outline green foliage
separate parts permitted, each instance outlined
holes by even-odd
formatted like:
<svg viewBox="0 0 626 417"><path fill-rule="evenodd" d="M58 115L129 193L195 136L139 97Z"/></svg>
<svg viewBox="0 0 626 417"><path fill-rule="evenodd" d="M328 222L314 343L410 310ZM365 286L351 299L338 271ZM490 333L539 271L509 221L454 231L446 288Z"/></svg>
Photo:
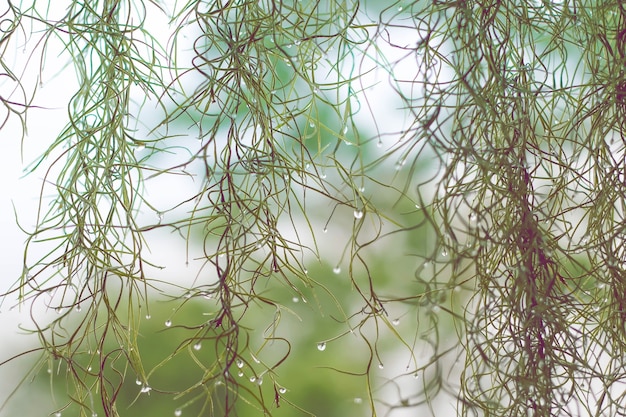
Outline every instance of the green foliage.
<svg viewBox="0 0 626 417"><path fill-rule="evenodd" d="M66 1L63 5L34 1L10 2L0 18L0 62L3 124L18 119L25 138L31 112L37 111L37 85L29 83L27 68L37 68L40 80L55 53L76 77L63 128L28 170L43 176L36 227L27 233L23 276L3 297L32 309L31 331L39 337L41 358L37 367L63 383L59 412L116 416L143 404L157 414L166 398L187 415L342 415L356 412L352 403L341 405L339 393L349 392L369 415L390 415L400 409L423 407L434 414L439 401L455 402L458 415L497 416L616 415L626 403L621 385L626 377L624 202L626 194L624 132L626 8L618 1L401 1L390 4L332 0L234 0L173 2L132 0ZM150 249L165 232L170 246L184 248L187 276L177 281ZM330 374L323 388L302 377L303 369ZM175 182L168 202L157 201L153 187ZM402 368L390 376L377 368L401 357ZM30 48L26 63L10 59L21 48ZM39 316L45 307L58 311L57 317ZM326 353L319 370L310 364Z"/></svg>

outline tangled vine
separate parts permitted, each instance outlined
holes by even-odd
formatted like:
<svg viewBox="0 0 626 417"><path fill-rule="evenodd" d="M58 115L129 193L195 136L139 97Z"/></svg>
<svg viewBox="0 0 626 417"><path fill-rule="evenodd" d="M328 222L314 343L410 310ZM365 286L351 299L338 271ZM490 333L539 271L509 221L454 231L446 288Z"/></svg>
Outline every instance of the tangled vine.
<svg viewBox="0 0 626 417"><path fill-rule="evenodd" d="M390 415L404 409L436 410L447 401L460 416L571 416L622 415L626 400L622 386L626 379L626 251L624 247L626 76L626 7L618 0L521 1L517 0L399 1L389 5L357 0L189 0L185 2L114 0L48 2L23 0L0 9L0 130L17 123L25 148L42 88L69 71L75 76L64 117L67 122L28 169L43 177L35 226L27 233L22 277L2 298L30 309L29 330L39 338L41 353L33 374L45 369L64 384L65 397L53 413L118 416L144 395L162 395L179 403L173 415L275 415L310 412L293 400L285 374L295 366L303 324L328 326L329 333L315 344L320 352L333 345L354 349L354 358L337 357L326 365L336 375L360 381L368 415ZM169 299L163 335L177 341L162 358L148 361L143 333L158 308L152 299ZM156 237L166 235L170 246L181 248L186 277L176 282L152 250ZM181 384L170 383L164 375L183 362L195 369ZM381 371L393 356L403 357L402 369L393 375ZM162 203L153 188L168 183L174 197ZM47 75L52 59L63 61L58 75ZM134 384L139 392L129 400L122 399ZM178 318L199 307L192 320Z"/></svg>

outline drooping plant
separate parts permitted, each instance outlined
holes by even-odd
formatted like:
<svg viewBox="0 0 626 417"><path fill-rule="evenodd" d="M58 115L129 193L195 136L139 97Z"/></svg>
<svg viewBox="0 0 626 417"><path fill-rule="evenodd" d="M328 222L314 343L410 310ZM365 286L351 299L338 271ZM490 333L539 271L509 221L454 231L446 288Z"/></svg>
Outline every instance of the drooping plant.
<svg viewBox="0 0 626 417"><path fill-rule="evenodd" d="M213 414L242 414L248 406L260 414L279 414L290 401L279 377L279 368L288 366L295 340L281 323L283 315L298 315L285 306L284 294L316 305L342 327L317 349L355 335L364 354L360 370L333 367L338 372L364 378L371 415L424 405L434 411L437 398L454 398L458 415L617 415L623 407L624 293L624 86L626 10L620 2L401 1L388 5L355 1L191 0L185 3L102 0L51 5L47 2L9 2L0 22L0 64L9 93L0 95L5 115L1 127L17 117L25 133L37 104L36 88L11 57L22 44L34 50L26 66L44 73L53 52L67 62L77 81L67 108L67 125L30 169L44 174L36 228L28 230L22 278L4 297L30 307L44 362L65 378L70 402L84 416L102 409L106 416L120 415L116 401L126 380L138 381L141 393L165 390L149 383L172 361L187 354L199 369L192 382L173 393ZM179 330L182 342L160 363L146 370L138 332L158 291L172 298L176 308L164 326ZM155 232L172 231L172 244L185 248L190 278L183 283L164 282L149 249ZM418 235L430 240L410 245L405 257L419 259L414 271L394 270L392 278L374 270L372 259L381 248L402 246ZM381 383L375 370L388 343L409 355L404 373ZM334 280L308 272L317 260L344 268L356 298L338 299ZM150 186L164 178L185 188L166 207L150 198ZM330 221L346 234L332 262L320 241ZM175 314L201 299L211 310L193 323L177 323ZM393 92L393 109L383 114L378 102ZM37 317L41 305L60 312L54 319ZM168 19L167 36L154 31L156 18ZM382 394L391 385L401 393L396 400ZM244 366L251 372L248 384L237 375ZM390 126L385 120L399 114L402 126ZM33 258L34 247L47 248L43 256ZM420 377L419 384L405 382L404 376Z"/></svg>

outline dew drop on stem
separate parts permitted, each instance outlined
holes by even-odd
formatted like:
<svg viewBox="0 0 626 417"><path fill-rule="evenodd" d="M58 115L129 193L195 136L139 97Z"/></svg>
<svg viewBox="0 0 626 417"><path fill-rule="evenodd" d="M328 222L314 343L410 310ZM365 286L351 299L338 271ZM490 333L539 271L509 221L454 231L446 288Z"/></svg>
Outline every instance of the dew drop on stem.
<svg viewBox="0 0 626 417"><path fill-rule="evenodd" d="M174 416L176 417L180 417L182 414L182 410L180 409L176 409L174 412Z"/></svg>
<svg viewBox="0 0 626 417"><path fill-rule="evenodd" d="M355 219L360 219L362 218L364 214L362 210L355 210L353 213Z"/></svg>
<svg viewBox="0 0 626 417"><path fill-rule="evenodd" d="M167 319L169 320L166 320L164 324L165 324L166 327L171 327L172 324L171 320Z"/></svg>
<svg viewBox="0 0 626 417"><path fill-rule="evenodd" d="M326 348L326 343L324 342L322 342L317 344L317 349L320 351L324 351Z"/></svg>
<svg viewBox="0 0 626 417"><path fill-rule="evenodd" d="M341 271L341 270L340 266L335 266L333 269L333 273L335 274L339 274Z"/></svg>

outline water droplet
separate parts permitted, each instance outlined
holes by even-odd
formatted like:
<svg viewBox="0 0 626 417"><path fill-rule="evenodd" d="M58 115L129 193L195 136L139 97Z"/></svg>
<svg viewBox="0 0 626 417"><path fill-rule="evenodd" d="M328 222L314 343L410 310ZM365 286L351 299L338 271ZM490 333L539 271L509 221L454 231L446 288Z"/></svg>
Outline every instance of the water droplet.
<svg viewBox="0 0 626 417"><path fill-rule="evenodd" d="M92 415L92 417L96 417L99 415L95 412L93 412Z"/></svg>
<svg viewBox="0 0 626 417"><path fill-rule="evenodd" d="M342 130L342 134L344 134L345 135L348 131L348 126L346 126L348 125L344 126Z"/></svg>
<svg viewBox="0 0 626 417"><path fill-rule="evenodd" d="M437 305L434 305L432 308L432 313L436 314L440 312L441 308Z"/></svg>
<svg viewBox="0 0 626 417"><path fill-rule="evenodd" d="M293 46L291 44L287 44L286 47L288 49L289 49Z"/></svg>
<svg viewBox="0 0 626 417"><path fill-rule="evenodd" d="M299 39L297 40L293 43L297 46L301 44L301 40Z"/></svg>
<svg viewBox="0 0 626 417"><path fill-rule="evenodd" d="M326 343L324 342L322 342L317 344L317 349L320 351L324 351L326 348Z"/></svg>
<svg viewBox="0 0 626 417"><path fill-rule="evenodd" d="M143 393L149 393L151 391L151 387L146 384L144 384L141 389L140 392Z"/></svg>
<svg viewBox="0 0 626 417"><path fill-rule="evenodd" d="M243 366L245 365L243 360L239 358L237 358L236 361L236 366L241 369L241 368L245 367Z"/></svg>
<svg viewBox="0 0 626 417"><path fill-rule="evenodd" d="M333 268L333 272L334 274L338 274L342 271L341 270L340 266L337 266Z"/></svg>
<svg viewBox="0 0 626 417"><path fill-rule="evenodd" d="M376 145L378 148L381 148L383 145L382 141L378 141Z"/></svg>
<svg viewBox="0 0 626 417"><path fill-rule="evenodd" d="M180 417L182 415L182 411L181 409L177 409L174 411L174 415L177 417Z"/></svg>
<svg viewBox="0 0 626 417"><path fill-rule="evenodd" d="M81 306L79 303L75 308L76 311L79 312L82 310Z"/></svg>
<svg viewBox="0 0 626 417"><path fill-rule="evenodd" d="M393 325L396 326L400 324L400 320L398 319L394 319L392 322Z"/></svg>
<svg viewBox="0 0 626 417"><path fill-rule="evenodd" d="M171 320L167 319L169 320L166 320L164 324L165 324L166 327L170 327L172 324Z"/></svg>
<svg viewBox="0 0 626 417"><path fill-rule="evenodd" d="M148 320L152 319L151 318L151 315L149 314L148 314L144 317Z"/></svg>
<svg viewBox="0 0 626 417"><path fill-rule="evenodd" d="M240 377L243 377L244 374L243 371L240 370L237 375Z"/></svg>
<svg viewBox="0 0 626 417"><path fill-rule="evenodd" d="M162 212L156 212L156 215L159 222L160 224L163 220L164 216Z"/></svg>
<svg viewBox="0 0 626 417"><path fill-rule="evenodd" d="M379 369L384 369L384 365L381 363L379 363L378 366Z"/></svg>
<svg viewBox="0 0 626 417"><path fill-rule="evenodd" d="M295 296L292 298L292 302L297 303L300 301L300 298Z"/></svg>
<svg viewBox="0 0 626 417"><path fill-rule="evenodd" d="M263 384L263 377L261 376L257 378L256 383L256 384L260 386L261 385Z"/></svg>
<svg viewBox="0 0 626 417"><path fill-rule="evenodd" d="M403 10L403 6L399 6L398 9L399 13L400 12Z"/></svg>
<svg viewBox="0 0 626 417"><path fill-rule="evenodd" d="M324 226L323 233L327 233L328 231L329 230L325 227Z"/></svg>
<svg viewBox="0 0 626 417"><path fill-rule="evenodd" d="M360 219L362 218L364 213L363 212L362 210L354 210L353 214L355 218L356 219Z"/></svg>
<svg viewBox="0 0 626 417"><path fill-rule="evenodd" d="M199 342L195 344L194 343L193 348L194 350L198 351L200 350L202 346L200 342Z"/></svg>
<svg viewBox="0 0 626 417"><path fill-rule="evenodd" d="M287 389L283 387L280 387L278 390L280 394L285 394L287 391Z"/></svg>
<svg viewBox="0 0 626 417"><path fill-rule="evenodd" d="M443 249L441 253L442 256L445 257L449 254L448 253L446 249Z"/></svg>
<svg viewBox="0 0 626 417"><path fill-rule="evenodd" d="M363 399L359 397L355 397L357 398L353 398L355 399L353 400L355 404L361 404L363 401Z"/></svg>
<svg viewBox="0 0 626 417"><path fill-rule="evenodd" d="M420 378L419 377L419 375L417 372L413 374L413 378L416 379Z"/></svg>
<svg viewBox="0 0 626 417"><path fill-rule="evenodd" d="M62 415L62 413L61 412L58 412L54 413L54 416L57 417L61 417Z"/></svg>
<svg viewBox="0 0 626 417"><path fill-rule="evenodd" d="M249 379L249 381L254 383L256 380L257 379L256 376L252 375L254 376L251 376Z"/></svg>
<svg viewBox="0 0 626 417"><path fill-rule="evenodd" d="M135 382L136 384L137 385L142 385L142 381L138 378L138 380L137 378Z"/></svg>

